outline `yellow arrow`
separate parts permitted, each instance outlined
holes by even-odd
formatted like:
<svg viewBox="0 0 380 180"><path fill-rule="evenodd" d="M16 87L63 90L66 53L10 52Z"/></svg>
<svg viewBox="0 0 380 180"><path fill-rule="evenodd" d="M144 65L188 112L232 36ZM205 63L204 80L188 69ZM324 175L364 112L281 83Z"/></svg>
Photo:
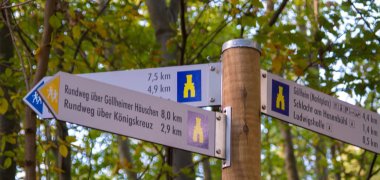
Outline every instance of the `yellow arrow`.
<svg viewBox="0 0 380 180"><path fill-rule="evenodd" d="M39 93L40 91L41 96L43 96L45 100L46 99L45 103L50 107L53 108L50 110L54 111L54 114L58 115L59 96L60 80L60 76L58 76L53 79L40 88Z"/></svg>

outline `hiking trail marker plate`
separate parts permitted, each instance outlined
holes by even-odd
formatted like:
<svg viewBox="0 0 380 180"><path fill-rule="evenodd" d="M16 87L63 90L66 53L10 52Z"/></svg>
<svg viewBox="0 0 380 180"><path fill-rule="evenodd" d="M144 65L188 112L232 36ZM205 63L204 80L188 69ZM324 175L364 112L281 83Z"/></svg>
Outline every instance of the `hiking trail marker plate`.
<svg viewBox="0 0 380 180"><path fill-rule="evenodd" d="M267 72L261 69L261 112L265 114L296 125L331 137L351 144L371 151L376 153L380 153L380 115L365 109L349 104L334 97L325 94L304 86L299 85L291 81L286 80L280 77Z"/></svg>
<svg viewBox="0 0 380 180"><path fill-rule="evenodd" d="M98 81L66 73L59 72L39 88L38 92L56 119L122 135L152 142L168 146L219 158L225 158L225 128L215 128L218 127L225 127L225 114L209 111L161 98Z"/></svg>
<svg viewBox="0 0 380 180"><path fill-rule="evenodd" d="M201 107L204 106L217 106L221 105L221 62L217 63L203 64L194 65L178 66L133 70L121 71L103 72L83 74L76 74L79 76L95 80L113 85L160 97L185 104ZM40 118L53 118L53 116L47 109L45 104L39 104L36 100L40 99L36 91L37 88L50 79L50 77L44 77L24 98L24 102L35 111Z"/></svg>

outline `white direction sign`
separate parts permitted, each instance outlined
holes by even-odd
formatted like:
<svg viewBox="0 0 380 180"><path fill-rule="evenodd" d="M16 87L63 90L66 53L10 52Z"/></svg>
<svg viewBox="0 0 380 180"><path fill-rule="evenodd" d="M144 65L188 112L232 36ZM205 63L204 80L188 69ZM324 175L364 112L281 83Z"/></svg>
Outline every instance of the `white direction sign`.
<svg viewBox="0 0 380 180"><path fill-rule="evenodd" d="M140 92L182 103L200 107L205 106L217 106L221 105L221 63L200 64L198 65L176 66L157 68L153 68L138 70L118 71L82 74L78 74L77 76L85 77L113 85L126 88ZM41 105L41 110L36 109L34 104L26 98L31 95L37 95L36 90L35 92L36 87L25 96L24 101L27 104L42 118L51 118L53 117L47 109L45 104ZM51 77L46 77L41 80L42 83L48 81ZM32 101L34 99L29 97Z"/></svg>
<svg viewBox="0 0 380 180"><path fill-rule="evenodd" d="M225 157L224 136L216 135L219 133L224 133L225 128L215 128L225 121L220 120L216 120L221 114L187 105L181 104L165 99L145 94L124 88L93 80L86 78L59 72L37 90L51 111L56 119L118 134L165 145L202 154L221 158Z"/></svg>
<svg viewBox="0 0 380 180"><path fill-rule="evenodd" d="M380 115L375 113L347 103L307 87L299 85L291 81L286 80L278 76L274 75L262 70L261 73L261 93L262 113L296 125L331 137L363 148L380 154Z"/></svg>

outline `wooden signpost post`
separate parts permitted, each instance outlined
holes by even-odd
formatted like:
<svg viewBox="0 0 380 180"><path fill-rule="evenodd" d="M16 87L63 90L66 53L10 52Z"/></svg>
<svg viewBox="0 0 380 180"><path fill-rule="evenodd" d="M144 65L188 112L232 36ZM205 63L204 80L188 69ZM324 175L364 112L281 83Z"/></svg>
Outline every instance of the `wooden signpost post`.
<svg viewBox="0 0 380 180"><path fill-rule="evenodd" d="M257 45L251 41L244 39L236 39L224 43L222 57L223 68L222 102L222 107L230 106L232 111L231 122L231 146L226 148L230 150L231 157L229 161L230 166L224 166L222 173L222 179L261 179L260 158L261 147L260 130L260 68L259 63L260 51Z"/></svg>

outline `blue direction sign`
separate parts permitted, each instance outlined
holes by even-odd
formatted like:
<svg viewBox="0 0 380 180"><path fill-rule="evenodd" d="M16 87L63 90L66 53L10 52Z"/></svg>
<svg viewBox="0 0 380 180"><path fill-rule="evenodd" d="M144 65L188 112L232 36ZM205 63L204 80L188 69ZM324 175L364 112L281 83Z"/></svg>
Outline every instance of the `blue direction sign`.
<svg viewBox="0 0 380 180"><path fill-rule="evenodd" d="M37 91L37 89L44 85L46 78L44 78L35 86L31 89L27 95L23 98L23 100L40 118L51 118L52 116L45 104L42 100Z"/></svg>

